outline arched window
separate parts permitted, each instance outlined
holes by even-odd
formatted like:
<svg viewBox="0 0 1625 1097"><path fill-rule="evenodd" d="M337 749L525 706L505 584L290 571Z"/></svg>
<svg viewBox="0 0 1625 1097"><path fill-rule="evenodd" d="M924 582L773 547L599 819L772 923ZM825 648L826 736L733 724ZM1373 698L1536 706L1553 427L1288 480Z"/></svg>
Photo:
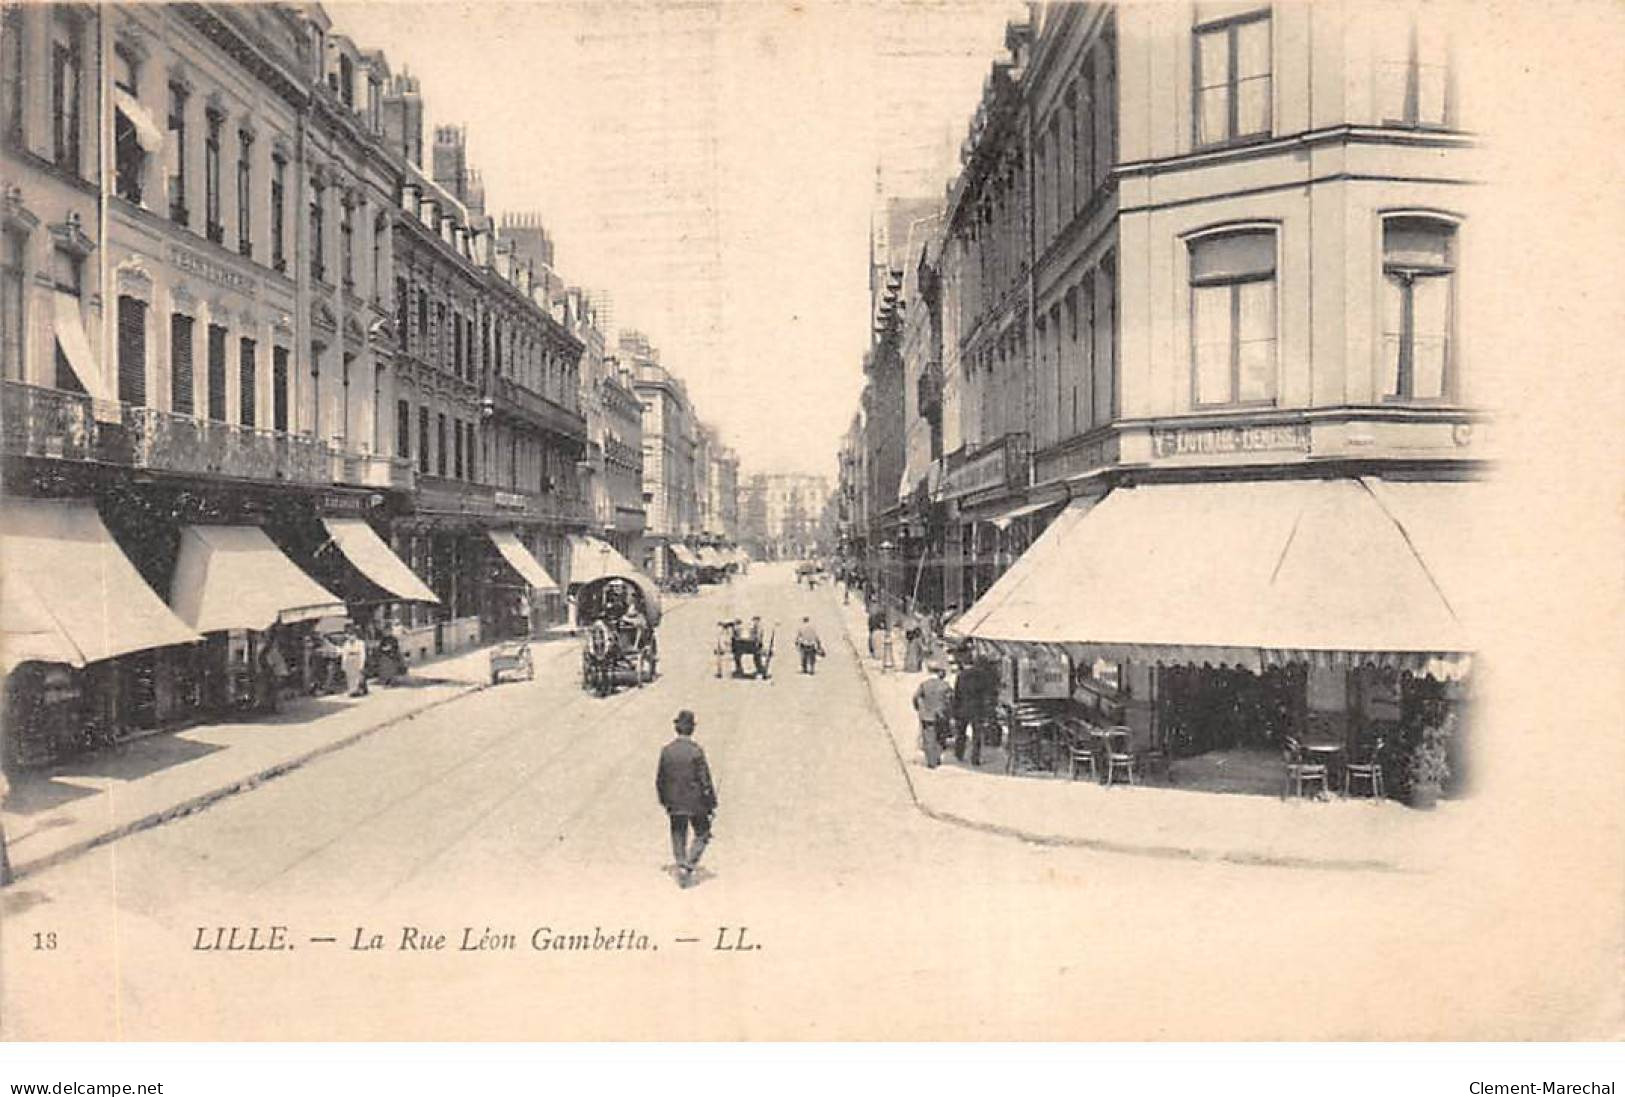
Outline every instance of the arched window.
<svg viewBox="0 0 1625 1097"><path fill-rule="evenodd" d="M1275 400L1277 369L1276 233L1272 228L1237 230L1190 240L1191 331L1193 404L1199 407L1267 403Z"/></svg>
<svg viewBox="0 0 1625 1097"><path fill-rule="evenodd" d="M1455 285L1455 224L1445 219L1428 216L1405 215L1388 217L1383 221L1383 328L1380 395L1389 400L1446 399L1454 390L1453 336Z"/></svg>

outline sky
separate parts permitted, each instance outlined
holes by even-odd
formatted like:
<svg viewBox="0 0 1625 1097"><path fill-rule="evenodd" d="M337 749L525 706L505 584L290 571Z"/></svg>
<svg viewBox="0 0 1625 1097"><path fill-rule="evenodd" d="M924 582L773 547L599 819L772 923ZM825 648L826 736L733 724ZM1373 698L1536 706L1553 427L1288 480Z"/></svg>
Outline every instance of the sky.
<svg viewBox="0 0 1625 1097"><path fill-rule="evenodd" d="M489 213L539 212L555 240L557 266L566 281L612 296L614 328L643 330L660 350L662 364L683 378L698 410L740 454L743 472L835 473L837 444L857 405L870 330L867 270L871 213L878 189L901 195L942 194L990 66L1003 52L1004 24L1022 8L989 0L902 3L578 2L566 3L336 3L325 5L336 29L419 78L425 105L427 151L436 124L466 125L470 166L482 172Z"/></svg>

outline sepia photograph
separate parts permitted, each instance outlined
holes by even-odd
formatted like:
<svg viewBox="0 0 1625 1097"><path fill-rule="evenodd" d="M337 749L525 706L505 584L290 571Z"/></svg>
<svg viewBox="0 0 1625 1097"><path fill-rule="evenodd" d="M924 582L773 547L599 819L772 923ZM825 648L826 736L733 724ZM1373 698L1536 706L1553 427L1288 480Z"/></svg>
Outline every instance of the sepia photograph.
<svg viewBox="0 0 1625 1097"><path fill-rule="evenodd" d="M1588 309L1619 321L1621 219L1620 8L1610 5L1305 2L1013 3L982 0L53 3L0 4L0 673L0 1038L9 1041L661 1042L1600 1041L1619 1039L1624 1008L1619 335L1588 328Z"/></svg>

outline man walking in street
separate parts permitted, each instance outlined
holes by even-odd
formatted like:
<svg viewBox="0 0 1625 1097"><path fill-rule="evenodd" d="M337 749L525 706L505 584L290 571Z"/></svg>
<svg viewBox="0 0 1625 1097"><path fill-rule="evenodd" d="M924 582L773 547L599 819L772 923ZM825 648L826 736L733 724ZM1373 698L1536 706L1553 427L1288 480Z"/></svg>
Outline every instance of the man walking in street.
<svg viewBox="0 0 1625 1097"><path fill-rule="evenodd" d="M691 886L695 869L711 837L711 820L717 806L717 796L704 751L692 738L696 723L693 712L685 709L678 712L674 722L676 737L662 749L657 769L656 788L659 801L668 814L672 847L679 884L685 888ZM691 825L695 834L692 848L688 844L688 833Z"/></svg>
<svg viewBox="0 0 1625 1097"><path fill-rule="evenodd" d="M919 718L921 739L927 768L935 768L940 764L941 754L940 731L950 716L953 702L953 690L946 680L946 670L942 664L933 664L931 675L918 688L912 701Z"/></svg>
<svg viewBox="0 0 1625 1097"><path fill-rule="evenodd" d="M801 658L801 671L805 674L816 674L816 660L825 654L821 641L808 616L804 616L795 636L795 643Z"/></svg>

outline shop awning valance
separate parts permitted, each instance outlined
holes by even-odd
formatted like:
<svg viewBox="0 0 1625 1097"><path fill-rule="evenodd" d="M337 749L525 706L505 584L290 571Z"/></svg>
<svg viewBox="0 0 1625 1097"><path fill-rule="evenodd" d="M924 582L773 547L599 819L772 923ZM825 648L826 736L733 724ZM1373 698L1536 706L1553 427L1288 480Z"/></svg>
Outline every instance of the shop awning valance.
<svg viewBox="0 0 1625 1097"><path fill-rule="evenodd" d="M30 659L78 666L139 650L198 641L202 638L167 607L122 552L89 502L13 498L6 500L0 531L0 665L7 669Z"/></svg>
<svg viewBox="0 0 1625 1097"><path fill-rule="evenodd" d="M986 518L987 522L1002 531L1018 520L1045 511L1058 508L1067 501L1063 499L1054 499L1049 501L1032 502L1017 506Z"/></svg>
<svg viewBox="0 0 1625 1097"><path fill-rule="evenodd" d="M1449 678L1463 671L1474 643L1423 555L1454 554L1453 534L1441 523L1429 545L1367 483L1343 479L1158 485L1116 489L1096 505L1075 501L997 583L951 627L950 634L994 645L1037 644L1056 646L1076 659L1115 658L1260 667L1287 663L1392 665ZM1428 491L1445 496L1471 486L1434 484Z"/></svg>
<svg viewBox="0 0 1625 1097"><path fill-rule="evenodd" d="M357 518L330 518L323 518L323 523L334 543L347 559L372 582L402 600L439 604L440 600L389 547L365 520Z"/></svg>
<svg viewBox="0 0 1625 1097"><path fill-rule="evenodd" d="M700 561L693 551L685 545L672 543L669 547L673 556L683 565L693 567L700 565Z"/></svg>
<svg viewBox="0 0 1625 1097"><path fill-rule="evenodd" d="M599 539L585 536L573 536L569 538L570 556L569 585L574 586L607 576L619 576L647 580L647 576L607 543Z"/></svg>
<svg viewBox="0 0 1625 1097"><path fill-rule="evenodd" d="M275 623L308 620L345 612L344 601L309 577L273 544L260 528L249 526L186 526L182 532L180 550L171 587L170 604L180 618L200 633L232 629L265 630Z"/></svg>
<svg viewBox="0 0 1625 1097"><path fill-rule="evenodd" d="M511 531L493 530L488 532L491 540L502 556L534 590L545 592L557 592L559 588L557 583Z"/></svg>

